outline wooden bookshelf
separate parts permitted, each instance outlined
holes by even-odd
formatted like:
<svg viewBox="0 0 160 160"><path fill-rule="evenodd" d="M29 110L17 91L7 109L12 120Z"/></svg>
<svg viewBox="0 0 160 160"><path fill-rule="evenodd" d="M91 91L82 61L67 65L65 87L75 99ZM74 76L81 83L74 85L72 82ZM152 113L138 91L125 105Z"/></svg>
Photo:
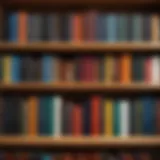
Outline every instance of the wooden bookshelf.
<svg viewBox="0 0 160 160"><path fill-rule="evenodd" d="M128 11L137 9L141 11L143 10L147 10L147 11L151 10L155 10L154 11L160 7L160 1L158 0L77 0L79 1L71 0L44 0L21 0L1 0L1 2L0 2L4 7L15 8L26 8L26 7L30 8L34 7L43 9L56 8L57 10L57 6L59 8L88 8L86 9L91 8L112 9L119 9L128 10L130 10ZM46 7L48 8L45 8Z"/></svg>
<svg viewBox="0 0 160 160"><path fill-rule="evenodd" d="M160 51L160 42L121 42L115 43L95 42L81 42L77 43L71 42L37 42L39 43L34 42L32 43L0 43L0 49L1 53L3 51L7 52L12 51L29 52L38 52L55 51L62 52L67 54L71 52L89 52L93 51L93 53L99 53L102 51L114 51L118 52L125 51L148 51L146 52L153 51Z"/></svg>
<svg viewBox="0 0 160 160"><path fill-rule="evenodd" d="M49 137L29 136L0 136L0 147L14 147L12 146L19 147L44 147L58 147L62 148L69 147L84 147L82 148L89 147L93 148L98 147L106 147L113 148L122 146L125 147L140 147L144 146L147 147L147 146L151 147L160 146L160 137L147 137L143 136L133 137L116 137L118 138L112 137L107 137L103 136L99 137L90 137L92 136L86 137L61 137L57 138L53 137Z"/></svg>
<svg viewBox="0 0 160 160"><path fill-rule="evenodd" d="M48 83L34 82L36 83L30 82L26 83L8 84L0 84L0 91L6 92L11 91L24 91L22 92L31 91L42 92L46 91L50 91L70 92L90 92L94 91L107 92L122 92L126 91L131 92L148 92L152 91L156 92L160 92L160 85L150 85L142 83L120 84L122 83L119 83L96 83L66 83L62 82Z"/></svg>

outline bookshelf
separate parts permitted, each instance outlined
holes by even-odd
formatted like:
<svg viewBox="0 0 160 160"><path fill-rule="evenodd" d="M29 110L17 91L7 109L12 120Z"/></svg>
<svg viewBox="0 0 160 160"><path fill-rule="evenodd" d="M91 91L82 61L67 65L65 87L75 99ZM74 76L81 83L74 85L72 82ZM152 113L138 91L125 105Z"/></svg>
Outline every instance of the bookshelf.
<svg viewBox="0 0 160 160"><path fill-rule="evenodd" d="M101 83L73 83L66 83L62 82L48 83L49 84L38 82L31 82L29 83L8 84L0 84L0 90L4 92L13 91L17 91L26 92L31 91L42 92L46 91L53 92L57 91L60 92L90 92L94 91L101 92L116 92L123 93L124 91L131 92L160 92L160 85L152 85L141 83L124 84L114 83L105 84Z"/></svg>
<svg viewBox="0 0 160 160"><path fill-rule="evenodd" d="M41 138L42 137L28 136L9 136L11 137L0 136L0 144L4 146L5 147L36 147L40 148L49 147L63 148L66 147L87 148L89 147L93 149L93 148L102 147L110 148L125 147L142 147L146 146L155 147L160 145L160 138L158 137L147 137L141 136L124 138L122 137L116 137L118 138L112 137L102 137L104 136L98 137L99 136L91 137L74 137L74 138L70 136L62 137L56 137L58 138L50 137L45 137L45 136Z"/></svg>
<svg viewBox="0 0 160 160"><path fill-rule="evenodd" d="M115 43L95 42L81 42L77 43L73 42L33 42L31 43L0 43L0 51L6 51L4 52L14 51L18 51L22 53L20 54L24 54L28 51L36 52L49 51L53 51L51 52L57 51L60 53L58 54L64 53L66 54L71 52L75 52L74 54L78 53L78 54L83 51L84 52L89 52L93 51L93 54L99 54L99 52L104 51L112 51L117 52L128 51L132 52L137 51L142 51L141 53L147 52L158 51L160 50L160 43L158 42L119 42Z"/></svg>
<svg viewBox="0 0 160 160"><path fill-rule="evenodd" d="M143 136L127 137L94 137L61 137L57 138L49 137L11 136L7 136L3 135L5 136L0 136L0 146L15 147L13 146L22 147L30 146L35 147L48 147L52 146L64 148L67 147L106 147L111 148L125 146L123 147L128 147L155 146L160 146L160 136L151 136L147 137ZM149 52L156 51L160 51L160 42L156 41L150 42L119 42L115 43L93 42L81 42L77 43L71 42L50 42L28 43L16 43L0 42L0 54L4 54L4 52L13 52L17 51L21 54L27 54L27 52L33 52L38 54L40 50L43 52L45 51L50 52L58 51L58 54L67 54L72 52L72 54L79 54L83 52L92 52L92 54L98 54L102 51L111 51L115 52L128 51L134 52L135 51ZM32 9L38 7L41 9L45 6L48 8L52 8L56 7L63 8L87 8L87 5L91 7L96 8L119 10L127 10L155 11L160 9L160 1L156 0L89 0L77 0L79 1L71 0L31 0L8 0L0 2L2 8L7 10L9 9L14 10L23 8L27 8L31 7ZM105 92L109 91L114 92L156 92L160 92L160 85L154 85L139 83L124 84L116 83L105 84L101 83L69 83L61 82L51 83L45 84L40 82L36 83L1 84L0 85L0 92L8 92L12 91L19 92L26 92L30 91L43 92L52 92L56 91L61 92L88 92L96 91Z"/></svg>

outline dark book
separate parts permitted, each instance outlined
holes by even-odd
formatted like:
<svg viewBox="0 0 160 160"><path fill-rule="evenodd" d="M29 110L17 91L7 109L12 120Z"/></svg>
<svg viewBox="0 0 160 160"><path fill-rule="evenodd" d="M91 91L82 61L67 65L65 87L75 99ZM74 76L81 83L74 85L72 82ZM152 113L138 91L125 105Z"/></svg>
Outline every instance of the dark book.
<svg viewBox="0 0 160 160"><path fill-rule="evenodd" d="M143 40L147 41L151 40L151 29L152 31L151 24L151 16L147 14L143 15L143 31L142 29L143 32L143 36L142 34Z"/></svg>
<svg viewBox="0 0 160 160"><path fill-rule="evenodd" d="M32 57L32 61L33 69L32 67L33 73L32 72L33 75L32 76L34 81L41 81L42 79L42 57L40 56L34 56Z"/></svg>
<svg viewBox="0 0 160 160"><path fill-rule="evenodd" d="M5 18L5 13L2 7L0 7L0 25L1 23L0 28L0 41L3 41L5 37L4 38L5 34L5 26L6 28L5 24L5 20L6 16Z"/></svg>
<svg viewBox="0 0 160 160"><path fill-rule="evenodd" d="M95 28L96 32L95 30L96 34L95 32L96 36L96 40L99 41L105 41L107 36L107 33L106 28L107 24L105 20L106 17L104 13L98 13L97 16L95 26L96 24L96 30Z"/></svg>
<svg viewBox="0 0 160 160"><path fill-rule="evenodd" d="M40 41L43 39L43 28L44 24L43 23L44 19L43 14L37 13L32 13L29 15L28 24L28 39L30 42L37 41L35 42Z"/></svg>
<svg viewBox="0 0 160 160"><path fill-rule="evenodd" d="M155 101L156 102L154 98L152 97L146 97L144 98L143 99L143 134L146 135L151 135L155 133L156 125L155 126L156 122L156 118L155 120L156 114L156 105Z"/></svg>
<svg viewBox="0 0 160 160"><path fill-rule="evenodd" d="M20 75L20 79L23 81L33 81L34 77L34 62L31 56L22 56L21 61Z"/></svg>
<svg viewBox="0 0 160 160"><path fill-rule="evenodd" d="M68 41L72 38L71 37L72 28L70 20L71 22L71 15L64 13L66 14L60 14L60 40L64 41Z"/></svg>
<svg viewBox="0 0 160 160"><path fill-rule="evenodd" d="M73 104L74 105L71 101L66 100L62 108L62 122L63 120L62 125L63 125L62 127L62 131L63 135L71 135L72 133L72 125L71 125L73 120L72 117Z"/></svg>
<svg viewBox="0 0 160 160"><path fill-rule="evenodd" d="M134 55L132 59L132 80L136 82L143 82L145 77L145 57L142 55Z"/></svg>
<svg viewBox="0 0 160 160"><path fill-rule="evenodd" d="M91 123L90 112L91 114L90 109L91 109L90 104L90 100L85 100L82 105L83 105L83 112L82 110L83 118L83 134L85 135L89 135L91 132L90 127Z"/></svg>
<svg viewBox="0 0 160 160"><path fill-rule="evenodd" d="M50 13L49 15L48 13L47 19L48 23L47 21L47 36L49 41L59 41L60 39L60 17L58 13Z"/></svg>
<svg viewBox="0 0 160 160"><path fill-rule="evenodd" d="M4 134L21 134L22 132L22 127L23 129L22 125L21 121L22 121L21 117L22 111L21 112L22 106L22 102L20 97L19 96L15 96L11 95L13 96L5 96L4 101L5 99L4 106L4 110L3 123L4 121L3 127L4 129L3 130Z"/></svg>

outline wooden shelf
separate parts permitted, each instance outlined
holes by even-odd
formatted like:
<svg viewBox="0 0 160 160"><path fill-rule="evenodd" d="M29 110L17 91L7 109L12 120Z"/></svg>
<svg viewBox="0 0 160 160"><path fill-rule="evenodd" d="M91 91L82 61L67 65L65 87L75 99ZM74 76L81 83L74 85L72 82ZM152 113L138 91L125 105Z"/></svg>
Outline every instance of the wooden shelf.
<svg viewBox="0 0 160 160"><path fill-rule="evenodd" d="M149 85L141 83L129 84L112 83L108 84L100 83L66 83L62 82L56 83L44 83L38 82L32 83L26 83L8 84L0 84L0 92L16 91L25 92L29 91L44 92L56 92L54 91L63 92L94 92L92 91L108 92L148 92L146 93L154 91L155 92L160 92L160 85Z"/></svg>
<svg viewBox="0 0 160 160"><path fill-rule="evenodd" d="M46 9L51 8L49 7L68 8L77 8L75 7L82 8L89 8L89 7L93 9L93 7L99 8L112 9L128 9L136 9L149 10L157 8L160 4L159 0L77 0L79 1L71 0L22 0L1 0L2 2L0 3L7 7L14 8L18 8L18 7L22 9L24 7L42 7L44 10L46 6L47 7Z"/></svg>
<svg viewBox="0 0 160 160"><path fill-rule="evenodd" d="M0 147L14 147L12 146L19 147L44 147L42 148L51 147L58 147L62 148L69 147L84 147L82 148L89 147L93 148L96 147L104 147L113 148L122 146L125 147L137 147L146 146L144 147L150 146L148 147L156 146L160 146L160 137L147 137L143 136L139 137L114 137L70 137L60 137L58 138L50 137L24 136L0 136Z"/></svg>
<svg viewBox="0 0 160 160"><path fill-rule="evenodd" d="M28 55L28 52L41 52L52 51L52 52L56 51L65 53L78 52L87 52L98 53L101 51L106 51L104 52L110 51L114 51L118 52L123 51L147 51L145 52L154 51L160 51L160 42L122 42L114 43L94 42L82 42L78 43L70 42L35 42L31 43L0 43L0 51L7 52L12 51L27 52Z"/></svg>

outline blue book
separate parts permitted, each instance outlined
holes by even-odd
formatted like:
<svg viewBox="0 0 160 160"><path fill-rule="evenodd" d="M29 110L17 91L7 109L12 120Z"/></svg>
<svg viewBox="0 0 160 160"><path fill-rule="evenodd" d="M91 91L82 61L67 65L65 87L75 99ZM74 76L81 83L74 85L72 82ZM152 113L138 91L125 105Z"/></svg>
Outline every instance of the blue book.
<svg viewBox="0 0 160 160"><path fill-rule="evenodd" d="M143 98L143 127L142 125L143 129L143 134L150 135L154 133L155 133L155 122L156 124L155 117L155 100L151 97L147 97Z"/></svg>
<svg viewBox="0 0 160 160"><path fill-rule="evenodd" d="M20 56L16 55L13 55L11 61L11 78L12 82L19 82L21 80L20 75L21 69L20 71L21 64L21 60Z"/></svg>
<svg viewBox="0 0 160 160"><path fill-rule="evenodd" d="M52 112L53 114L52 108L53 110L52 103L52 96L44 96L40 98L39 115L38 113L39 117L38 119L39 119L38 123L39 121L38 129L39 127L39 134L44 135L51 135L52 133L53 118L51 117L53 117Z"/></svg>
<svg viewBox="0 0 160 160"><path fill-rule="evenodd" d="M117 41L117 35L118 37L117 30L117 18L118 18L116 14L107 14L106 17L106 22L107 28L106 26L107 32L107 34L106 41L110 42L114 42Z"/></svg>
<svg viewBox="0 0 160 160"><path fill-rule="evenodd" d="M41 160L52 160L52 158L50 154L43 154L43 157L42 155Z"/></svg>
<svg viewBox="0 0 160 160"><path fill-rule="evenodd" d="M13 12L9 14L8 17L8 41L12 42L16 42L18 39L18 14ZM13 55L11 59L11 80L14 82L19 82L20 80L20 57L16 55Z"/></svg>
<svg viewBox="0 0 160 160"><path fill-rule="evenodd" d="M96 24L96 40L99 41L105 41L107 36L107 32L106 28L107 24L105 20L106 16L105 14L100 13L97 15Z"/></svg>
<svg viewBox="0 0 160 160"><path fill-rule="evenodd" d="M18 37L18 14L13 12L14 13L10 13L8 16L8 39L10 42L14 42L17 41Z"/></svg>
<svg viewBox="0 0 160 160"><path fill-rule="evenodd" d="M90 111L91 107L90 106L90 102L91 101L87 100L83 103L83 117L84 115L83 122L83 131L84 135L89 135L91 131L90 130L91 124L90 117L91 111L90 113L91 109Z"/></svg>
<svg viewBox="0 0 160 160"><path fill-rule="evenodd" d="M53 60L52 62L53 57L49 55L45 55L44 57L43 55L42 62L42 80L45 82L50 82L52 79L52 75L53 69L52 64Z"/></svg>

